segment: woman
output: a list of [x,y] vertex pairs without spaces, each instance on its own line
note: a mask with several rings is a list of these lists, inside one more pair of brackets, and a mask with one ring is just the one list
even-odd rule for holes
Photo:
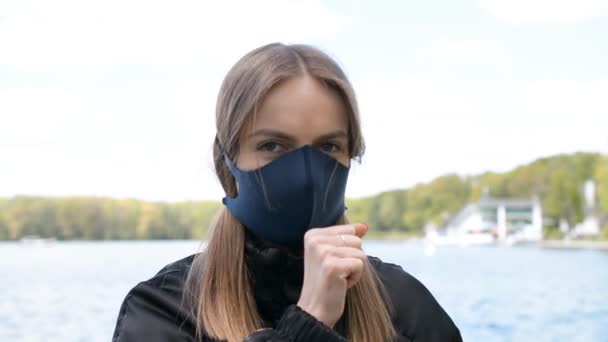
[[147,341],[346,341],[365,342],[390,341],[461,341],[459,330],[426,288],[418,281],[399,267],[365,255],[362,249],[362,239],[368,228],[366,223],[349,224],[344,215],[344,194],[350,162],[363,154],[364,147],[354,92],[345,75],[336,63],[324,53],[310,46],[271,44],[257,49],[244,56],[228,73],[219,92],[216,110],[217,133],[214,144],[214,161],[216,171],[226,195],[223,208],[213,228],[205,251],[168,265],[151,279],[139,284],[130,291],[121,307],[113,340],[120,342]]

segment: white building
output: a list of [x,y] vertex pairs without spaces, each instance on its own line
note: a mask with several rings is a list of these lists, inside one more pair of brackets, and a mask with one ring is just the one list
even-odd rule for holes
[[515,199],[483,197],[478,203],[473,203],[468,205],[455,215],[449,219],[445,227],[446,235],[454,237],[458,236],[462,237],[466,236],[475,241],[537,241],[542,239],[542,208],[538,198],[526,199]]

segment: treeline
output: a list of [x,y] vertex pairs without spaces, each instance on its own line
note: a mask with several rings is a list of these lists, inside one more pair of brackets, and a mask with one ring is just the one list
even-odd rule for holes
[[541,201],[545,218],[557,225],[560,219],[565,219],[571,226],[582,221],[584,217],[583,183],[589,179],[595,180],[597,187],[598,213],[604,226],[608,224],[608,156],[591,153],[577,153],[569,155],[561,155],[540,159],[505,173],[487,173],[475,176],[464,177],[457,175],[448,175],[437,178],[429,183],[419,184],[409,189],[385,192],[375,196],[348,201],[349,217],[354,221],[369,220],[370,225],[381,231],[398,230],[408,232],[421,232],[424,226],[429,223],[442,226],[450,216],[454,214],[468,203],[478,201],[485,189],[494,197],[530,198],[537,195]]
[[[506,173],[487,173],[475,176],[446,175],[438,178],[429,183],[419,184],[409,189],[385,192],[375,196],[347,200],[349,219],[354,222],[368,221],[372,230],[384,232],[393,231],[420,233],[426,224],[431,223],[441,226],[452,215],[468,203],[477,201],[486,188],[492,197],[507,197],[528,198],[537,194],[542,202],[544,216],[556,223],[563,218],[572,225],[582,221],[584,216],[582,186],[585,180],[592,179],[597,183],[598,210],[603,224],[608,224],[608,156],[588,152],[544,158]],[[56,198],[19,196],[8,199],[0,199],[0,240],[12,240],[31,235],[56,238],[64,240],[77,239],[94,240],[153,239],[200,239],[205,237],[208,228],[221,204],[215,201],[166,203],[86,197]]]
[[118,240],[141,239],[201,239],[206,235],[208,227],[221,204],[214,202],[195,202],[163,203],[88,197],[54,198],[18,196],[10,199],[0,199],[0,240],[6,239],[13,240],[26,236],[35,235],[42,237],[52,237],[63,240]]

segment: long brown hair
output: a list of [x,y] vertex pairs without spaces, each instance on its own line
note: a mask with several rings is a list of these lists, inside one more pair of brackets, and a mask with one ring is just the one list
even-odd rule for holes
[[[221,87],[216,106],[216,122],[217,134],[214,146],[214,165],[221,184],[227,195],[233,197],[237,195],[236,182],[223,161],[223,157],[233,160],[238,151],[238,137],[246,122],[271,88],[283,80],[300,75],[315,77],[341,96],[348,110],[349,120],[349,150],[351,158],[358,158],[365,152],[354,91],[344,72],[328,55],[313,47],[305,45],[285,45],[276,43],[264,46],[252,51],[240,59],[227,74]],[[197,334],[199,338],[203,335],[231,342],[240,342],[250,333],[262,327],[262,320],[258,312],[248,277],[244,256],[245,235],[243,225],[224,207],[211,230],[206,250],[196,256],[188,275],[186,292],[192,300],[192,309],[196,322]],[[390,340],[395,333],[391,322],[390,307],[384,288],[369,261],[359,282],[348,291],[346,299],[348,338],[355,342],[373,342]],[[339,221],[347,222],[346,216]]]

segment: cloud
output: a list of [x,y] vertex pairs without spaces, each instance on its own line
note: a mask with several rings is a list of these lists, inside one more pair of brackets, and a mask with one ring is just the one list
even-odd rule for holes
[[[85,194],[158,200],[219,199],[223,194],[213,172],[210,147],[214,132],[214,105],[219,83],[199,80],[183,80],[148,105],[133,104],[126,107],[79,95],[61,89],[41,88],[20,88],[0,93],[0,113],[13,112],[0,127],[0,153],[3,157],[0,197],[18,193],[60,195]],[[353,166],[347,196],[362,196],[400,187],[406,187],[449,172],[471,174],[488,170],[503,171],[542,156],[579,150],[599,150],[608,153],[608,101],[604,96],[608,91],[608,80],[582,81],[541,80],[521,83],[491,99],[477,93],[451,88],[448,83],[434,80],[372,81],[359,80],[354,82],[359,97],[364,135],[369,146],[362,166]]]
[[492,98],[470,92],[463,94],[461,90],[450,88],[445,82],[430,80],[355,82],[361,105],[363,130],[368,146],[363,165],[354,167],[347,195],[358,197],[396,188],[411,186],[418,182],[427,181],[445,173],[475,174],[487,171],[505,171],[543,156],[580,151],[597,151],[608,153],[608,98],[608,80],[576,81],[539,80],[519,83]]
[[492,16],[501,22],[515,25],[524,24],[549,24],[572,23],[581,22],[590,18],[608,16],[608,3],[603,0],[480,0],[479,4],[482,10]]
[[545,145],[546,149],[555,153],[577,150],[588,150],[608,153],[608,97],[608,80],[538,80],[529,83],[516,92],[503,115],[513,118],[514,125],[523,126],[537,139],[532,149],[540,145]]
[[505,53],[503,49],[491,42],[472,39],[465,40],[443,39],[438,39],[431,42],[429,48],[424,50],[423,54],[429,57],[433,63],[445,65],[475,65],[486,64],[501,65],[505,63]]
[[231,61],[239,57],[243,52],[270,41],[307,41],[335,35],[350,20],[333,13],[319,1],[284,1],[276,0],[254,1],[216,1],[212,2],[189,0],[176,1],[114,0],[95,2],[72,0],[61,0],[50,2],[25,0],[3,5],[0,9],[0,64],[23,66],[135,64],[194,64]]
[[[246,51],[268,41],[308,41],[316,44],[329,36],[340,36],[353,19],[334,14],[319,1],[208,2],[190,1],[163,2],[143,0],[91,2],[63,0],[48,2],[23,0],[0,2],[0,66],[27,70],[7,73],[0,87],[0,152],[2,167],[0,196],[21,193],[58,195],[85,194],[172,200],[205,198],[218,200],[223,195],[212,171],[210,148],[214,132],[214,106],[222,72]],[[459,88],[457,79],[436,80],[355,80],[368,147],[362,168],[355,165],[348,188],[348,196],[367,195],[428,180],[447,172],[474,173],[490,170],[502,171],[541,156],[578,150],[608,150],[608,122],[608,81],[544,80],[530,81],[492,80],[480,87],[474,80]],[[500,2],[482,1],[483,8],[503,22],[516,23],[566,22],[603,14],[603,7],[587,0],[575,6],[561,2]],[[492,40],[442,38],[430,42],[419,54],[429,61],[444,65],[499,65],[505,61],[505,49]],[[355,56],[358,47],[354,45],[345,50]],[[31,69],[44,69],[49,73],[27,72]],[[81,74],[80,65],[88,71]]]
[[172,200],[221,198],[222,193],[212,169],[210,148],[214,132],[214,105],[219,83],[204,81],[181,81],[170,91],[152,100],[151,104],[133,103],[128,106],[104,102],[103,98],[86,97],[60,88],[15,88],[0,92],[0,113],[8,113],[0,127],[0,154],[3,158],[0,196],[10,196],[16,194],[76,195],[80,194],[121,197],[134,197],[155,200]]
[[529,115],[534,115],[538,113],[543,113],[551,117],[552,121],[570,120],[574,118],[578,122],[586,121],[595,122],[604,122],[608,125],[608,84],[608,80],[587,80],[583,81],[571,80],[538,80],[529,83],[519,91],[514,100],[514,107],[525,109]]
[[456,95],[444,82],[432,80],[409,80],[397,81],[378,80],[354,82],[359,97],[362,120],[362,127],[367,146],[367,150],[362,166],[354,166],[347,194],[354,197],[363,196],[398,187],[407,187],[421,181],[427,181],[446,172],[457,171],[466,172],[476,160],[473,155],[478,154],[477,141],[479,137],[471,134],[471,123],[475,124],[484,113],[483,99],[478,95]]
[[250,49],[272,41],[315,43],[332,37],[351,24],[352,18],[333,13],[320,0],[306,1],[267,0],[254,2],[233,0],[211,2],[190,0],[174,1],[114,0],[99,2],[60,0],[52,2],[25,0],[0,2],[0,68],[9,71],[0,84],[0,154],[3,158],[0,196],[20,193],[58,195],[84,194],[172,200],[221,197],[222,192],[214,176],[209,147],[214,135],[214,106],[222,72]]

